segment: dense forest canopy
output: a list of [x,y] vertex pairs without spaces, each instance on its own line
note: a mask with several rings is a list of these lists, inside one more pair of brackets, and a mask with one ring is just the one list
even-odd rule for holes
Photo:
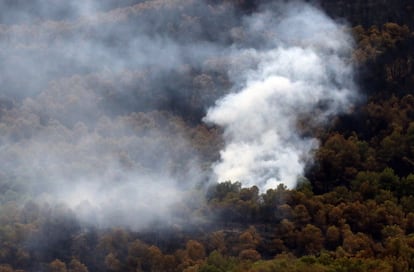
[[414,72],[413,68],[414,30],[414,6],[408,1],[378,1],[156,0],[88,1],[38,0],[28,2],[19,0],[0,3],[0,196],[0,271],[363,271],[410,271],[414,269]]

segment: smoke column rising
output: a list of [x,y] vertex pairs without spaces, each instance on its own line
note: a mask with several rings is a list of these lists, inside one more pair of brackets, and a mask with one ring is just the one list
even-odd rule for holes
[[246,28],[253,33],[264,33],[266,42],[260,49],[250,48],[236,51],[234,58],[247,58],[253,65],[248,69],[240,70],[237,66],[231,76],[239,88],[217,101],[214,107],[210,108],[204,120],[209,123],[214,123],[224,128],[225,146],[220,153],[221,159],[212,167],[218,181],[239,181],[245,186],[257,185],[263,191],[282,183],[291,189],[295,186],[298,179],[303,176],[306,165],[312,161],[312,152],[318,145],[317,139],[302,137],[298,125],[300,118],[306,117],[316,124],[324,124],[330,117],[347,110],[355,99],[352,66],[349,61],[352,47],[352,39],[344,30],[343,26],[335,22],[317,9],[302,3],[279,7],[280,14],[273,14],[269,11],[255,15],[246,19]]

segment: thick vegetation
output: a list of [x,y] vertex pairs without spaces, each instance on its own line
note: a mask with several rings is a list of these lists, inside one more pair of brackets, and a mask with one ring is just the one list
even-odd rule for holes
[[[303,128],[321,139],[321,146],[315,153],[315,161],[295,190],[282,186],[260,193],[257,187],[243,188],[240,183],[230,181],[190,191],[188,199],[202,199],[202,204],[181,203],[180,211],[187,217],[199,218],[186,224],[163,226],[155,224],[138,232],[126,228],[98,229],[80,224],[72,210],[63,205],[52,205],[44,202],[38,203],[22,192],[24,177],[13,176],[14,171],[9,171],[5,162],[0,171],[0,271],[70,271],[74,272],[97,271],[188,271],[213,272],[236,271],[358,271],[414,271],[414,97],[411,93],[414,88],[414,35],[409,27],[391,23],[380,26],[352,28],[356,42],[353,60],[358,68],[360,88],[365,95],[351,113],[339,117],[327,128]],[[201,94],[182,98],[182,104],[172,104],[173,98],[165,98],[161,106],[164,111],[151,111],[118,117],[138,131],[158,123],[153,120],[162,120],[168,124],[167,131],[184,133],[196,150],[205,157],[203,161],[215,161],[220,144],[220,131],[199,123],[201,105],[214,101],[228,82],[221,74],[185,70],[185,82],[177,82],[177,86],[197,89]],[[145,74],[124,74],[112,80],[117,83],[128,85],[135,80],[141,82],[143,92],[133,97],[124,97],[97,75],[84,79],[74,77],[69,80],[79,82],[80,88],[93,88],[108,91],[103,94],[100,106],[114,99],[131,101],[130,107],[134,107],[136,97],[145,98],[143,104],[150,105],[165,93],[145,93]],[[6,137],[22,139],[36,133],[36,129],[49,121],[38,118],[33,122],[26,118],[33,117],[16,111],[16,101],[0,100],[0,130]],[[78,132],[89,130],[66,118],[65,108],[55,108],[45,92],[44,96],[25,105],[26,109],[48,103],[50,110],[60,111],[60,123],[69,127],[79,126]],[[104,119],[93,125],[95,141],[100,141],[114,124]],[[123,169],[141,164],[125,155]],[[57,125],[54,129],[62,130],[61,137],[74,142],[76,138]],[[73,98],[71,106],[87,102],[89,97]],[[181,148],[177,143],[164,139],[168,148]],[[6,124],[16,119],[21,120],[11,129]],[[113,115],[121,115],[127,109],[121,108]],[[106,135],[114,142],[118,135]],[[65,95],[64,83],[58,88]],[[97,114],[103,107],[89,114]],[[191,105],[183,110],[182,105]],[[72,148],[68,143],[68,154]]]

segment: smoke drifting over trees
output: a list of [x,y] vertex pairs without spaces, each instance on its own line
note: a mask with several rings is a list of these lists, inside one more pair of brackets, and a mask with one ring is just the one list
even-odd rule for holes
[[[312,152],[317,146],[317,140],[299,135],[298,123],[303,116],[312,115],[314,124],[324,123],[331,116],[348,108],[353,98],[352,68],[349,61],[353,42],[343,29],[320,11],[303,3],[269,6],[249,15],[243,15],[229,4],[208,4],[201,1],[183,0],[167,1],[153,1],[119,4],[90,1],[74,4],[56,3],[52,5],[46,1],[33,2],[30,12],[17,3],[3,4],[4,24],[0,27],[2,100],[1,125],[1,175],[4,189],[11,191],[5,198],[31,198],[64,203],[77,211],[81,219],[100,226],[120,225],[140,228],[155,220],[171,221],[175,204],[183,200],[186,191],[213,181],[238,180],[249,186],[256,184],[262,189],[272,188],[282,182],[292,188],[312,158]],[[211,175],[210,166],[217,157],[221,144],[218,138],[208,146],[202,144],[203,138],[215,138],[215,128],[207,128],[202,124],[195,127],[205,112],[205,121],[224,127],[224,145],[219,163],[215,163]],[[14,16],[7,16],[9,10]]]
[[[0,271],[269,271],[410,271],[414,269],[414,98],[411,93],[414,88],[414,34],[411,28],[383,18],[409,18],[413,8],[409,1],[402,1],[372,20],[374,14],[386,1],[367,13],[361,2],[321,1],[320,5],[335,14],[356,10],[350,17],[361,22],[360,26],[338,23],[307,1],[229,0],[102,0],[68,1],[60,0],[0,1],[0,265]],[[380,19],[383,25],[366,26]],[[393,17],[400,7],[406,13]],[[367,1],[365,7],[371,7],[375,1]]]
[[[2,25],[2,98],[5,106],[2,110],[1,123],[2,136],[1,171],[5,188],[11,191],[4,198],[31,198],[64,203],[77,210],[81,218],[100,226],[123,225],[139,228],[155,220],[168,221],[172,206],[182,200],[182,195],[205,179],[207,168],[201,169],[196,143],[191,142],[202,129],[190,128],[182,118],[194,111],[203,111],[204,99],[193,91],[194,86],[202,84],[203,78],[212,81],[211,76],[202,74],[203,63],[207,58],[218,55],[220,43],[201,39],[201,24],[182,17],[191,15],[204,18],[204,4],[188,1],[152,1],[103,11],[97,2],[86,2],[72,7],[77,10],[64,21],[30,20],[26,16],[46,15],[55,18],[54,9],[48,10],[48,2],[40,2],[33,6],[38,12],[31,14],[15,9],[17,24]],[[199,74],[200,82],[192,76]]]

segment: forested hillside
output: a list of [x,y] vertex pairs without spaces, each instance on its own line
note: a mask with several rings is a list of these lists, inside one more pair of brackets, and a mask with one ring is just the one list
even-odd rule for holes
[[77,271],[188,271],[213,272],[236,271],[393,271],[414,271],[414,7],[409,1],[399,1],[388,7],[389,1],[333,1],[281,3],[277,1],[113,0],[83,2],[37,0],[33,1],[2,1],[0,8],[0,271]]

